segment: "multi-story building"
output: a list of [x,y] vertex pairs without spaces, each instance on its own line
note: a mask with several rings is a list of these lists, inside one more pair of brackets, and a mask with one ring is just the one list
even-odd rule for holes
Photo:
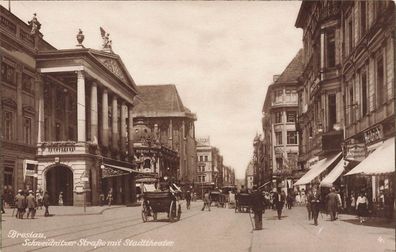
[[225,186],[231,186],[235,185],[235,173],[234,169],[229,166],[225,165],[223,167],[223,174],[222,185]]
[[253,160],[251,160],[248,165],[245,172],[245,179],[244,184],[246,187],[246,189],[252,189],[254,184],[254,164]]
[[5,185],[10,189],[41,189],[49,193],[52,204],[57,204],[58,195],[62,192],[65,205],[97,204],[101,192],[107,193],[112,187],[115,203],[127,203],[136,200],[135,193],[134,166],[129,162],[133,159],[132,128],[132,116],[133,100],[137,92],[136,86],[119,56],[112,51],[108,36],[102,36],[103,44],[101,50],[86,48],[82,44],[84,37],[81,30],[77,34],[78,47],[71,49],[58,50],[43,40],[43,35],[39,32],[41,25],[35,15],[27,25],[0,5],[1,53],[1,61],[2,139],[4,162]]
[[294,172],[298,170],[297,162],[298,158],[298,135],[296,129],[295,123],[297,119],[298,97],[297,95],[298,79],[302,72],[303,64],[303,50],[300,50],[286,68],[281,75],[274,76],[274,83],[269,85],[263,107],[263,116],[264,148],[270,154],[265,157],[271,161],[270,167],[272,167],[272,176],[274,183],[273,187],[281,186],[285,188],[290,187],[290,180],[288,184],[286,179],[292,180]]
[[[326,170],[331,164],[332,157],[341,152],[341,145],[343,138],[343,99],[341,87],[341,54],[342,50],[340,40],[342,35],[340,15],[340,6],[341,2],[325,1],[324,2],[314,1],[310,2],[304,1],[301,6],[300,10],[296,23],[296,27],[303,29],[304,58],[304,70],[301,76],[301,84],[298,89],[299,93],[299,105],[297,126],[301,142],[300,146],[299,163],[302,169],[306,170],[310,169],[320,160],[328,158],[330,162],[326,162],[322,170],[318,170],[319,181]],[[297,184],[305,185],[302,180],[297,182]]]
[[[140,85],[138,88],[140,100],[133,111],[134,118],[144,117],[146,126],[150,128],[152,132],[156,132],[158,141],[162,145],[171,150],[176,151],[179,157],[178,162],[170,164],[177,168],[177,180],[183,185],[191,185],[196,177],[196,157],[195,134],[195,128],[194,123],[196,120],[196,115],[183,105],[182,101],[178,93],[175,85]],[[133,122],[137,124],[137,118]],[[173,166],[169,169],[175,169]]]
[[[381,188],[391,191],[395,190],[393,182],[395,170],[394,159],[394,62],[395,4],[391,1],[303,1],[296,23],[297,27],[303,28],[305,61],[299,92],[299,115],[298,128],[301,133],[300,158],[301,165],[305,168],[312,167],[301,184],[318,183],[323,187],[336,185],[341,187],[344,198],[349,198],[350,193],[363,189],[370,195],[369,199],[375,201]],[[339,162],[342,144],[344,160]],[[366,176],[352,176],[360,173]],[[385,156],[390,157],[384,163]]]

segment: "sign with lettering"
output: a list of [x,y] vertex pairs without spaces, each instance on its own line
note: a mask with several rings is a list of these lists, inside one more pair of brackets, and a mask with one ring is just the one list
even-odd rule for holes
[[347,144],[345,147],[345,158],[343,159],[350,161],[356,161],[360,162],[364,160],[366,158],[367,152],[366,146],[365,143],[357,143],[355,144]]
[[383,137],[383,130],[382,125],[379,125],[375,127],[368,130],[364,132],[364,137],[366,144],[367,145],[368,145],[377,141],[381,140]]

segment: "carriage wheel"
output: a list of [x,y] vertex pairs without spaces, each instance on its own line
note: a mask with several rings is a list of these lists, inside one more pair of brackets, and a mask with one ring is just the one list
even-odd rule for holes
[[175,201],[172,201],[170,206],[169,213],[169,220],[170,222],[174,222],[175,221],[176,213],[176,208]]
[[154,212],[153,214],[153,218],[156,222],[157,218],[157,212]]
[[181,213],[182,213],[180,204],[179,203],[177,214],[177,221],[179,221],[181,217]]

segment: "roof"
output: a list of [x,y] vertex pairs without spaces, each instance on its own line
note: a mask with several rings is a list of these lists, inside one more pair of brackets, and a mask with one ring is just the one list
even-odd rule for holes
[[164,85],[141,85],[137,86],[139,95],[141,102],[137,104],[133,111],[135,115],[134,116],[159,117],[189,117],[196,120],[195,115],[191,111],[183,105],[182,101],[174,84],[166,84]]
[[300,49],[296,55],[293,59],[288,65],[279,77],[275,82],[274,85],[280,84],[293,82],[297,82],[303,71],[304,66],[303,63],[303,49]]

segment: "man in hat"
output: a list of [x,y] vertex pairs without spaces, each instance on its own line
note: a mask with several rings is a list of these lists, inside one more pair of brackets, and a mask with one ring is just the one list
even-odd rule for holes
[[262,216],[264,208],[265,208],[264,203],[264,198],[262,192],[259,190],[258,190],[256,185],[254,185],[253,188],[253,192],[251,195],[252,209],[254,213],[255,226],[255,230],[261,230],[262,228]]
[[34,219],[35,214],[37,205],[36,200],[33,194],[33,191],[31,190],[29,190],[29,194],[26,198],[28,211],[27,216],[28,219],[30,214],[31,214],[31,218]]
[[16,218],[21,219],[23,219],[23,217],[26,207],[26,200],[24,195],[23,194],[21,189],[19,189],[17,195],[16,195],[14,200],[15,204],[15,206],[17,209],[17,211]]
[[310,203],[312,214],[312,216],[314,220],[314,225],[318,226],[318,218],[320,207],[320,195],[318,191],[316,186],[315,185],[312,189],[312,193],[309,194],[308,199],[308,200]]
[[335,189],[336,188],[332,187],[329,194],[328,194],[326,198],[327,200],[327,205],[331,220],[332,221],[334,221],[336,217],[337,208],[338,204],[338,197],[336,193],[335,194]]
[[276,208],[279,221],[281,219],[282,211],[283,208],[285,203],[285,197],[286,199],[285,193],[280,189],[282,188],[278,187],[274,194],[274,204]]
[[49,210],[48,210],[50,202],[49,197],[49,196],[48,192],[45,192],[43,198],[43,204],[45,208],[45,215],[46,217],[49,216]]

